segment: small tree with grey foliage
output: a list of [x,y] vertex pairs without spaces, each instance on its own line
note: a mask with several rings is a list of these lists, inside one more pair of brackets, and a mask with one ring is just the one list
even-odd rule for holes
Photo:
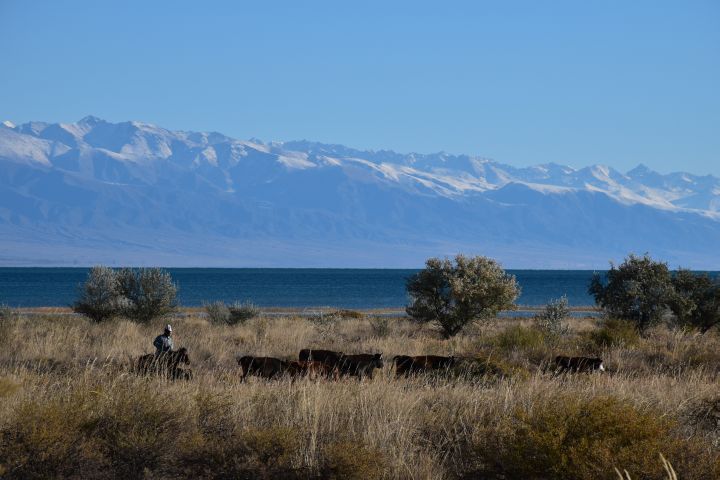
[[138,269],[124,268],[118,271],[118,282],[120,293],[124,300],[122,310],[124,316],[139,322],[146,323],[158,318],[162,318],[175,312],[177,308],[176,296],[178,287],[173,283],[171,275],[163,269],[157,268],[142,268]]
[[411,303],[406,309],[407,314],[416,321],[436,323],[445,338],[449,338],[457,334],[468,324],[493,318],[502,310],[516,309],[515,301],[521,291],[514,276],[507,274],[495,260],[483,256],[471,257],[457,255],[454,260],[433,258],[426,261],[426,267],[407,281],[407,290],[411,298]]
[[226,324],[230,323],[231,314],[229,309],[225,302],[221,301],[217,301],[213,302],[204,304],[204,308],[210,322],[214,324]]
[[535,316],[535,326],[544,333],[549,340],[556,340],[569,332],[569,326],[563,322],[568,318],[570,314],[569,303],[567,297],[563,295],[562,297],[552,300],[546,304],[545,308],[542,312]]
[[78,299],[73,303],[72,308],[74,312],[82,314],[94,321],[99,322],[111,319],[121,313],[122,298],[119,287],[117,272],[110,267],[102,266],[94,266],[89,271],[85,283],[79,286],[80,293]]

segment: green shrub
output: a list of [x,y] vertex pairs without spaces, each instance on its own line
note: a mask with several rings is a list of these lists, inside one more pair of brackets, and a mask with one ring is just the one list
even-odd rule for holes
[[324,449],[321,473],[321,478],[329,480],[371,480],[383,478],[385,472],[389,470],[389,464],[383,452],[356,442],[345,441],[330,444]]
[[629,347],[637,344],[640,340],[638,331],[634,323],[629,321],[612,318],[607,318],[602,321],[599,328],[593,330],[588,333],[592,346],[599,348],[622,347],[622,346]]
[[227,305],[222,301],[217,301],[209,303],[204,303],[203,306],[206,313],[210,322],[214,324],[226,324],[230,323],[231,314],[229,309]]
[[241,434],[242,440],[248,452],[250,461],[259,467],[261,471],[268,472],[274,471],[279,472],[291,470],[293,456],[300,450],[301,440],[297,431],[288,427],[276,427],[248,429]]
[[132,387],[123,395],[113,396],[107,405],[94,421],[92,427],[93,437],[112,464],[115,475],[121,478],[142,478],[146,471],[158,473],[174,461],[174,453],[181,438],[189,432],[190,418],[186,404],[180,401],[175,401],[156,388]]
[[645,332],[647,328],[659,322],[668,310],[670,303],[675,296],[673,287],[671,274],[666,263],[655,261],[647,255],[640,257],[631,254],[622,264],[616,267],[612,263],[607,275],[607,281],[603,281],[599,274],[594,274],[588,292],[594,296],[596,303],[609,315],[614,317],[632,321],[641,333]]
[[434,258],[426,260],[426,267],[408,280],[406,287],[412,303],[406,307],[406,313],[415,320],[422,323],[433,323],[438,326],[445,339],[455,336],[467,325],[495,317],[502,310],[515,308],[514,300],[518,297],[520,290],[515,277],[506,273],[496,261],[486,257],[467,257],[458,254],[454,260]]
[[241,302],[236,301],[228,307],[230,314],[230,319],[228,323],[233,325],[243,323],[260,315],[260,309],[249,301]]
[[386,317],[374,317],[369,320],[370,327],[375,337],[384,338],[388,336],[390,332],[390,319]]
[[486,434],[493,438],[481,438],[475,451],[477,467],[466,473],[469,479],[475,476],[502,476],[506,478],[576,480],[617,479],[615,469],[628,472],[631,478],[654,479],[665,479],[667,475],[660,458],[661,453],[681,472],[684,478],[713,478],[713,461],[702,454],[703,447],[696,442],[686,440],[674,432],[675,423],[656,411],[640,411],[627,402],[611,397],[580,398],[576,396],[565,395],[537,405],[519,407],[501,426]]
[[[529,374],[528,370],[522,367],[513,364],[503,359],[498,355],[492,355],[482,358],[473,358],[467,357],[459,359],[456,364],[449,373],[453,377],[471,380],[477,379],[490,380],[496,380],[504,378],[527,378]],[[443,376],[447,376],[447,372],[437,372]]]
[[16,408],[10,421],[0,429],[0,471],[6,471],[2,478],[12,479],[77,478],[78,473],[84,470],[88,472],[87,478],[100,478],[97,472],[104,470],[108,467],[108,460],[93,442],[90,434],[94,420],[94,415],[87,402],[82,397],[74,396],[69,399],[56,399],[38,402],[32,401],[23,403]]
[[699,329],[703,334],[720,323],[720,279],[712,278],[706,273],[698,274],[686,269],[679,269],[672,278],[675,294],[669,305],[674,314],[677,323],[681,326],[687,326]]

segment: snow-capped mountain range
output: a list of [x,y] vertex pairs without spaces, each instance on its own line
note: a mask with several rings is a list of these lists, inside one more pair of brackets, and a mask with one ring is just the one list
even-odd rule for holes
[[368,151],[304,141],[262,143],[258,140],[240,141],[218,133],[173,131],[141,122],[110,123],[90,115],[75,123],[0,123],[0,265],[84,265],[93,263],[182,266],[216,266],[419,267],[425,258],[460,253],[492,255],[510,268],[605,268],[609,260],[621,260],[628,252],[647,253],[676,265],[706,269],[720,269],[720,178],[684,173],[660,174],[641,165],[625,174],[600,164],[580,169],[554,164],[517,168],[480,157],[444,154],[402,154],[389,151]]

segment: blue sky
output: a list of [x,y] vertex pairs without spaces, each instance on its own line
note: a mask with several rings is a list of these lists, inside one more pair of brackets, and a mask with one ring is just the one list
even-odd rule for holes
[[476,154],[519,166],[550,162],[581,166],[600,162],[625,171],[640,163],[664,172],[679,170],[720,175],[720,3],[716,1],[601,1],[349,2],[125,1],[120,2],[0,0],[0,116],[18,123],[30,120],[75,121],[90,113],[113,121],[142,120],[174,129],[219,131],[235,137],[269,140],[309,139],[363,148]]

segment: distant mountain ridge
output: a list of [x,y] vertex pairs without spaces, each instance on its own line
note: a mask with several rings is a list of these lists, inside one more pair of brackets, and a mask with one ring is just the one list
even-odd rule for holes
[[427,257],[462,252],[494,256],[513,268],[604,268],[610,259],[618,260],[628,252],[648,252],[677,266],[720,268],[720,178],[680,173],[663,175],[641,165],[624,174],[606,166],[598,165],[577,169],[555,164],[518,168],[480,157],[444,154],[402,154],[390,151],[367,151],[306,141],[270,142],[236,140],[219,133],[172,131],[142,122],[111,123],[90,115],[75,123],[0,123],[0,265],[149,264],[180,266],[289,266],[416,267]]

